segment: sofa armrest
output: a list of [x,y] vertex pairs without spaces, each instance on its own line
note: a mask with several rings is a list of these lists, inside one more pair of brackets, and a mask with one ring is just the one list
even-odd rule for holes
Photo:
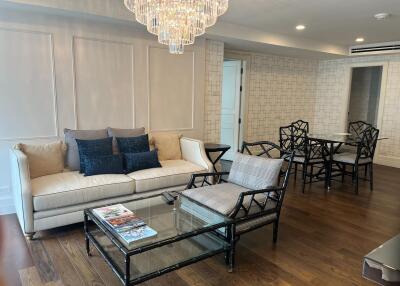
[[180,140],[182,156],[184,160],[188,161],[200,166],[204,167],[208,172],[212,172],[213,168],[212,164],[208,158],[205,151],[204,144],[202,141],[194,139],[184,137],[180,139]]
[[34,233],[33,216],[33,201],[31,187],[29,168],[27,156],[19,150],[11,149],[10,152],[11,174],[12,176],[12,188],[15,207],[16,211],[21,227],[25,234]]

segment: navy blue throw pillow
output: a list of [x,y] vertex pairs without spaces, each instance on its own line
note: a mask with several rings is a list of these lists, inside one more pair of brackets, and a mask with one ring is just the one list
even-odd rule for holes
[[90,176],[104,174],[123,174],[124,172],[123,163],[123,159],[122,155],[103,155],[105,156],[86,157],[84,158],[85,170],[85,176]]
[[148,152],[134,153],[128,153],[124,154],[125,164],[125,170],[128,174],[129,173],[140,170],[152,168],[156,168],[161,167],[161,165],[158,159],[158,157],[157,150],[153,150]]
[[118,144],[118,148],[121,153],[137,153],[146,152],[150,151],[149,141],[148,138],[148,134],[134,137],[125,137],[127,138],[116,137],[117,142]]
[[111,137],[109,138],[93,140],[84,140],[76,139],[77,144],[78,146],[80,165],[80,173],[84,173],[85,171],[85,166],[84,161],[86,157],[92,157],[108,155],[113,155],[112,142],[113,138]]

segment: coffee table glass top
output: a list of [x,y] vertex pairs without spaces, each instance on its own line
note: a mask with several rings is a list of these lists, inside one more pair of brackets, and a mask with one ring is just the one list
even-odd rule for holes
[[[135,242],[128,247],[125,245],[127,252],[133,252],[137,249],[150,244],[157,243],[179,236],[202,230],[207,227],[217,226],[226,224],[230,219],[212,210],[202,206],[183,196],[179,196],[173,205],[167,204],[162,195],[159,195],[148,198],[135,200],[123,203],[122,204],[133,212],[158,233],[156,236]],[[96,221],[105,227],[114,236],[118,239],[118,237],[110,227],[104,221],[98,220]],[[92,217],[97,218],[90,208],[88,211]]]
[[400,234],[399,234],[372,251],[364,257],[366,259],[371,260],[388,268],[393,270],[400,271]]

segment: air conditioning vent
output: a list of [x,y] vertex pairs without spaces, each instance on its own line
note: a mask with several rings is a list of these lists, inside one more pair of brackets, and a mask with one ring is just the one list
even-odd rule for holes
[[389,43],[384,43],[374,44],[364,45],[352,46],[349,51],[350,55],[372,55],[381,54],[396,53],[400,53],[400,42],[387,42]]

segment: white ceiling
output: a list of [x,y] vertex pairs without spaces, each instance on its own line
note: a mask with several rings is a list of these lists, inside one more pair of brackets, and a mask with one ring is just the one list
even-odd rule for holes
[[[226,22],[259,30],[270,33],[299,37],[316,41],[347,47],[355,44],[354,39],[360,36],[365,38],[365,43],[371,43],[400,40],[400,0],[231,0],[229,9],[226,14],[221,17],[220,21]],[[381,12],[391,13],[393,15],[385,20],[377,21],[372,15]],[[306,24],[306,30],[300,32],[294,29],[297,24]]]
[[[365,37],[365,44],[392,41],[400,41],[400,0],[230,0],[230,6],[226,14],[222,15],[216,25],[207,29],[205,37],[225,41],[225,48],[269,53],[289,56],[323,58],[348,56],[348,47],[358,44],[354,41],[356,37]],[[136,22],[133,16],[125,8],[122,0],[0,0],[0,6],[24,9],[31,11],[43,11],[47,13],[102,19],[109,21],[125,22],[145,33],[144,27]],[[379,21],[375,20],[373,15],[382,12],[387,12],[393,15],[387,19]],[[304,31],[297,31],[294,26],[301,24],[308,26]]]

